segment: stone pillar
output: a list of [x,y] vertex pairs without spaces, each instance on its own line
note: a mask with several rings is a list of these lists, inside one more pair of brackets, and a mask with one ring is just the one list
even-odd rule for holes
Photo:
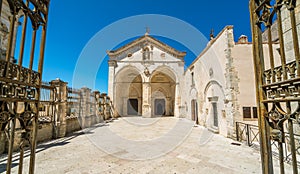
[[117,110],[115,108],[113,103],[111,102],[113,101],[110,101],[110,105],[111,117],[116,118],[120,117],[119,116]]
[[[53,116],[52,121],[55,120],[56,108],[55,104],[50,104],[50,111],[51,112],[48,114]],[[56,90],[50,90],[50,101],[54,103],[56,101],[56,97],[57,93]],[[51,83],[50,84],[51,86]]]
[[99,100],[100,106],[99,105],[100,109],[99,107],[100,112],[100,116],[101,120],[105,120],[105,113],[104,115],[105,109],[105,99],[106,93],[102,93],[100,96],[100,102]]
[[115,69],[117,66],[117,62],[114,60],[109,60],[108,62],[109,66],[109,70],[108,85],[108,96],[110,96],[110,98],[113,102],[114,106],[115,105],[114,100],[115,99],[114,96],[115,98],[114,93],[114,89],[115,73]]
[[65,82],[57,78],[57,79],[50,82],[51,86],[55,87],[56,91],[56,95],[55,102],[58,103],[54,106],[56,107],[55,109],[56,111],[54,115],[54,138],[58,138],[63,137],[66,135],[66,126],[67,100],[68,91],[67,86],[67,82]]
[[111,118],[110,109],[111,109],[110,106],[110,97],[106,95],[105,95],[104,99],[105,103],[104,108],[104,114],[105,120],[109,120],[107,119]]
[[93,125],[97,122],[95,121],[96,115],[96,104],[95,100],[96,102],[95,98],[96,100],[95,95],[95,91],[92,91],[90,95],[90,106],[91,110],[90,108],[91,120],[91,125]]
[[141,115],[142,113],[142,99],[140,96],[138,99],[138,115]]
[[227,31],[226,49],[225,50],[224,49],[226,58],[225,79],[225,110],[226,115],[227,131],[227,137],[230,138],[235,138],[236,136],[236,131],[235,122],[240,120],[242,118],[239,112],[239,103],[237,99],[238,94],[240,93],[239,88],[239,81],[237,72],[235,69],[234,63],[234,59],[232,55],[232,49],[234,46],[234,40],[232,28]]
[[101,115],[100,111],[101,103],[100,104],[101,100],[100,102],[101,93],[98,91],[94,91],[95,101],[95,109],[94,114],[95,112],[96,123],[99,123],[101,120]]
[[181,101],[180,92],[180,87],[178,82],[176,83],[175,92],[175,104],[174,113],[174,117],[175,117],[179,118],[180,116],[180,107],[179,109]]
[[143,85],[143,94],[142,115],[144,117],[150,118],[151,116],[151,112],[152,114],[151,109],[151,87],[150,82],[144,82]]
[[166,109],[165,107],[166,111],[165,110],[166,114],[167,115],[169,115],[167,116],[171,115],[170,108],[171,110],[171,98],[170,97],[166,97]]
[[87,88],[88,87],[84,87],[80,89],[82,97],[82,104],[81,102],[82,113],[81,117],[82,121],[82,128],[89,127],[91,126],[90,108],[90,99],[91,89]]
[[127,107],[128,103],[127,105],[128,99],[127,97],[123,97],[122,100],[123,100],[122,107],[122,112],[123,116],[127,115],[128,114]]
[[46,104],[48,105],[45,105],[45,115],[49,116],[50,114],[50,104]]

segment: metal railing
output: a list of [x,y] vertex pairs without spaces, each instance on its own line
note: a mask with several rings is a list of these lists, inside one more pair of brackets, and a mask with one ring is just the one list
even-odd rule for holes
[[[259,147],[260,143],[259,132],[259,127],[255,125],[243,123],[241,122],[236,122],[236,140],[240,142],[244,142],[250,147],[260,148]],[[283,147],[283,157],[285,162],[290,163],[291,163],[292,159],[292,153],[291,149],[289,145],[290,140],[290,136],[288,132],[285,132]],[[297,161],[298,167],[300,167],[300,135],[296,134],[294,134],[295,139],[296,143],[296,147]],[[277,141],[273,140],[271,140],[271,144],[272,152],[273,156],[279,158],[279,146]]]
[[255,144],[259,144],[259,127],[255,125],[252,125],[240,122],[236,122],[236,133],[237,141],[244,142],[249,146],[251,146]]

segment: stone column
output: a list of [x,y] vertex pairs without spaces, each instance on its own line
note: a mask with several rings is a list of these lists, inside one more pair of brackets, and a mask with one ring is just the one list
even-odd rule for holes
[[95,115],[96,123],[99,123],[101,121],[101,117],[100,108],[101,107],[100,104],[101,106],[100,99],[101,93],[98,91],[94,91],[95,99],[95,105],[94,103],[95,107],[95,112],[94,110]]
[[100,102],[99,100],[100,106],[100,116],[101,120],[103,120],[104,122],[105,118],[105,99],[106,93],[101,93],[100,98]]
[[151,86],[149,80],[148,82],[144,82],[143,85],[143,94],[142,115],[143,117],[150,118],[151,116]]
[[232,50],[234,46],[233,28],[232,30],[232,28],[227,31],[226,49],[224,50],[225,52],[226,59],[225,78],[225,99],[227,103],[228,104],[225,104],[226,117],[227,127],[227,137],[230,138],[235,138],[236,136],[235,129],[236,131],[235,122],[242,118],[240,114],[239,113],[239,103],[237,99],[237,97],[239,93],[239,81],[237,72],[235,69],[234,63],[234,59],[232,55]]
[[50,89],[50,101],[53,102],[53,104],[50,104],[50,111],[49,115],[50,115],[52,116],[51,121],[53,122],[55,119],[56,107],[54,103],[55,102],[58,94],[57,93],[57,92],[54,87],[51,91]]
[[110,109],[111,109],[110,106],[110,97],[106,95],[105,95],[104,99],[105,103],[104,108],[104,114],[105,120],[109,120],[107,119],[111,118]]
[[55,100],[56,106],[55,104],[56,110],[55,108],[56,111],[54,115],[54,138],[58,138],[63,137],[66,135],[66,125],[67,105],[67,94],[68,96],[67,82],[65,82],[61,80],[59,78],[50,82],[51,86],[55,87],[56,91],[56,96]]
[[128,98],[127,97],[123,97],[122,100],[122,102],[118,102],[123,104],[121,104],[122,108],[121,107],[122,111],[122,113],[121,111],[122,115],[122,116],[126,116],[128,114],[127,110],[127,106]]
[[91,120],[91,125],[92,125],[96,124],[96,120],[95,122],[96,116],[96,102],[95,102],[96,100],[95,95],[95,91],[92,91],[90,95],[90,104],[91,110],[90,108]]
[[142,113],[142,99],[140,96],[138,99],[138,115],[141,115]]
[[166,109],[165,107],[166,111],[165,110],[166,114],[167,115],[169,116],[171,113],[170,114],[171,104],[171,98],[170,97],[166,97]]
[[81,114],[82,118],[82,128],[89,127],[91,126],[90,108],[90,99],[91,89],[87,88],[88,87],[84,87],[80,89],[82,97],[82,116]]
[[108,96],[110,96],[110,98],[113,102],[114,106],[115,105],[114,98],[115,100],[114,96],[115,98],[114,93],[114,89],[115,73],[115,68],[117,67],[117,63],[116,60],[109,60],[108,62],[109,66],[109,70],[108,85]]
[[181,101],[180,92],[180,87],[178,82],[176,83],[175,92],[175,104],[174,113],[174,117],[175,117],[179,118],[180,116],[180,109],[179,109]]

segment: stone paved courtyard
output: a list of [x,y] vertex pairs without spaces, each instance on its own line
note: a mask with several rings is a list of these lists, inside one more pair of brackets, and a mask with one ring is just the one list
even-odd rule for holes
[[[259,151],[244,145],[239,146],[232,144],[234,141],[212,133],[201,127],[194,127],[193,122],[185,119],[181,119],[170,117],[148,119],[136,117],[120,118],[109,123],[103,123],[76,133],[68,137],[41,144],[38,146],[36,158],[36,174],[51,173],[55,174],[72,173],[88,174],[93,173],[179,173],[226,173],[230,174],[235,173],[242,174],[257,173],[261,173],[260,158]],[[0,172],[5,172],[5,158],[1,158],[0,163]],[[15,155],[14,160],[13,173],[17,173],[17,156]],[[275,172],[278,173],[278,165],[275,163]],[[24,161],[28,164],[28,156]]]

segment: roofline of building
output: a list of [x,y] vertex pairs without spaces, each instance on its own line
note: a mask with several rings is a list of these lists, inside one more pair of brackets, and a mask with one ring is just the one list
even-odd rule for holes
[[226,26],[220,31],[216,37],[209,41],[208,45],[206,47],[197,57],[190,65],[187,69],[187,70],[189,69],[193,69],[195,63],[210,49],[219,38],[226,30],[233,29],[233,25],[228,25]]
[[187,52],[184,51],[184,52],[176,50],[176,49],[164,43],[153,37],[148,35],[144,35],[129,43],[115,50],[107,51],[107,53],[110,57],[114,57],[125,51],[133,46],[134,46],[140,42],[146,39],[150,39],[151,40],[156,44],[159,46],[163,47],[171,53],[171,54],[176,55],[176,57],[183,59],[186,55]]

